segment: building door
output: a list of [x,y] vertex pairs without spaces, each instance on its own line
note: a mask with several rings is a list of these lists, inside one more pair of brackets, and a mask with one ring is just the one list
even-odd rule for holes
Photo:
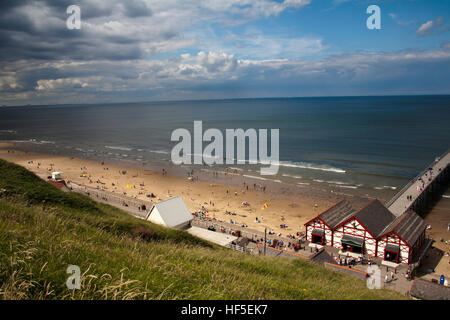
[[398,252],[391,251],[387,250],[385,250],[385,255],[384,260],[387,261],[398,263]]
[[345,235],[344,235],[341,241],[343,251],[349,251],[353,253],[363,253],[364,249],[364,240],[361,238],[355,236]]
[[312,234],[312,243],[314,243],[322,245],[323,243],[323,236],[321,235]]
[[343,248],[343,251],[349,251],[353,253],[362,253],[362,247],[358,246],[351,245],[344,243],[342,244]]
[[392,262],[398,263],[399,259],[400,247],[396,245],[391,244],[387,244],[385,248],[384,260]]

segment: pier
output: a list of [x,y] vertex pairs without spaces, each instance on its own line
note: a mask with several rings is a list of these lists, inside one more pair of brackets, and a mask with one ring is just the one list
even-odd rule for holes
[[437,196],[440,196],[441,194],[448,185],[450,174],[450,150],[438,158],[397,193],[385,206],[396,216],[399,217],[406,211],[411,209],[419,214],[423,214],[430,206]]

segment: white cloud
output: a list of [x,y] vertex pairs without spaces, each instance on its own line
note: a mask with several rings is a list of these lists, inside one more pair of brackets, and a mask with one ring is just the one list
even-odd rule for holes
[[[82,11],[82,28],[79,32],[66,30],[64,1],[52,3],[63,8],[61,16],[56,14],[61,8],[46,7],[44,3],[14,7],[8,29],[17,22],[17,30],[0,30],[9,37],[0,46],[0,83],[1,103],[19,101],[26,103],[70,103],[162,99],[207,98],[206,93],[227,97],[235,95],[316,95],[349,94],[352,86],[363,87],[370,92],[383,89],[395,91],[403,84],[407,90],[414,91],[424,83],[438,90],[449,92],[448,69],[442,66],[450,65],[450,52],[446,43],[441,50],[370,54],[352,54],[328,57],[323,56],[326,46],[320,37],[308,35],[288,36],[247,28],[236,33],[225,27],[222,34],[216,34],[213,25],[228,25],[280,14],[284,10],[301,8],[311,2],[302,0],[167,0],[161,1],[147,0],[126,2],[115,0],[80,0]],[[430,29],[442,27],[443,20],[437,19],[420,31],[426,33]]]
[[[431,34],[434,29],[440,27],[442,27],[443,22],[443,18],[441,17],[440,17],[435,20],[431,20],[424,23],[418,28],[416,32],[419,36],[423,36]],[[444,31],[448,29],[449,28],[440,28],[440,31]]]
[[428,34],[431,33],[432,28],[436,25],[435,24],[434,21],[429,21],[421,25],[417,31],[417,34],[423,36]]
[[20,62],[9,68],[21,71],[0,73],[0,85],[3,103],[9,100],[26,99],[31,102],[66,103],[149,100],[162,99],[206,98],[205,94],[215,92],[215,97],[235,97],[236,91],[245,94],[258,96],[283,95],[299,96],[304,95],[336,95],[349,94],[354,86],[367,90],[359,93],[375,94],[379,92],[395,94],[420,93],[419,89],[425,83],[438,92],[448,92],[448,76],[450,69],[441,67],[450,65],[450,51],[445,49],[426,51],[409,51],[393,53],[362,53],[334,56],[321,60],[301,59],[238,59],[232,54],[221,52],[205,52],[201,51],[194,55],[184,54],[164,60],[108,61],[73,62],[69,61],[50,62],[45,64]]

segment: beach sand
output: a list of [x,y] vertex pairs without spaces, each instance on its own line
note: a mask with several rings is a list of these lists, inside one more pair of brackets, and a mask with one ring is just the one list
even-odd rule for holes
[[[191,181],[186,178],[166,175],[153,171],[127,167],[123,165],[107,163],[70,157],[35,153],[16,150],[13,143],[0,142],[0,158],[21,165],[41,176],[50,175],[54,171],[61,171],[64,179],[80,184],[96,188],[97,186],[111,192],[148,201],[146,194],[152,193],[157,196],[152,200],[156,202],[176,196],[181,196],[191,211],[197,211],[204,206],[208,211],[210,217],[229,222],[230,217],[240,225],[244,223],[250,228],[264,232],[265,227],[285,236],[305,231],[303,224],[345,197],[329,191],[321,192],[308,187],[289,187],[269,188],[264,192],[258,188],[254,191],[253,183],[258,181],[247,181],[249,187],[236,187],[236,183],[229,185],[204,181]],[[444,255],[450,251],[450,246],[439,239],[450,240],[450,233],[446,230],[449,222],[450,199],[443,199],[438,204],[426,217],[426,221],[433,228],[426,233],[437,241],[430,252],[428,260],[423,269],[434,268],[436,272],[430,275],[435,279],[441,274],[450,277],[450,258]],[[357,210],[370,200],[355,196],[349,199]],[[232,216],[225,214],[226,210],[237,214]],[[286,224],[288,229],[281,229],[279,224]],[[242,202],[248,202],[251,206],[244,206]],[[261,220],[260,224],[255,222],[256,217]],[[268,208],[261,209],[267,202]],[[126,170],[126,174],[120,173]]]
[[[279,232],[284,236],[305,230],[303,224],[335,203],[337,199],[332,195],[327,199],[323,196],[312,197],[310,191],[306,195],[302,195],[302,188],[298,188],[297,193],[280,192],[278,190],[264,192],[258,188],[254,190],[253,181],[248,181],[248,190],[242,184],[241,188],[203,181],[192,182],[186,178],[175,177],[157,172],[108,164],[103,165],[99,162],[69,157],[42,154],[13,150],[13,144],[7,143],[0,143],[0,158],[20,165],[32,171],[41,176],[50,175],[54,171],[61,171],[64,179],[70,181],[95,188],[98,186],[108,191],[137,198],[148,201],[146,194],[152,193],[156,194],[155,203],[178,195],[182,197],[191,211],[198,211],[203,205],[209,212],[209,216],[229,223],[230,217],[240,225],[247,224],[249,228],[262,231],[266,228]],[[282,223],[288,225],[288,229],[279,228]],[[225,211],[234,212],[235,216],[226,215]],[[242,202],[248,202],[251,206],[243,206]],[[255,222],[256,217],[261,220],[260,224]],[[269,204],[267,208],[262,209],[265,203]],[[80,177],[84,172],[86,177]],[[126,174],[120,174],[125,170]]]
[[433,249],[428,252],[428,257],[424,264],[422,265],[421,270],[425,271],[429,269],[435,269],[434,273],[430,274],[431,278],[438,279],[443,274],[450,282],[450,231],[447,230],[447,226],[450,222],[450,198],[442,198],[426,216],[425,219],[426,223],[430,225],[431,229],[426,231],[427,237],[434,239],[436,241],[433,245]]

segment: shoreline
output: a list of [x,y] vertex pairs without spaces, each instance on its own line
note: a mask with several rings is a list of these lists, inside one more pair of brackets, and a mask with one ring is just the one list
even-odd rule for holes
[[[87,159],[65,156],[22,151],[13,142],[0,142],[0,158],[19,164],[37,174],[49,174],[53,171],[62,171],[64,180],[69,180],[76,183],[106,190],[148,201],[146,194],[153,193],[157,196],[153,201],[161,201],[177,195],[182,197],[191,211],[199,211],[203,207],[208,210],[210,217],[230,222],[230,216],[225,213],[232,212],[237,214],[231,218],[240,225],[244,223],[251,229],[262,231],[267,228],[283,235],[293,234],[304,231],[303,224],[339,201],[349,196],[356,207],[361,207],[370,199],[354,195],[344,195],[329,189],[315,189],[308,186],[299,187],[282,183],[268,183],[264,181],[265,191],[259,187],[259,181],[238,175],[219,175],[218,179],[212,181],[206,178],[204,174],[199,174],[199,181],[194,182],[171,174],[172,168],[168,169],[168,176],[152,170],[138,168],[106,159],[102,162]],[[279,224],[286,224],[288,229],[281,229]],[[267,202],[268,208],[261,209]],[[256,223],[256,216],[262,222]],[[8,154],[8,150],[15,151]],[[249,206],[243,205],[247,201]],[[120,173],[126,170],[126,174]]]
[[[347,197],[356,197],[372,199],[376,198],[383,202],[391,199],[398,190],[409,181],[408,179],[386,175],[387,181],[369,182],[365,181],[368,175],[379,178],[384,175],[373,173],[365,173],[365,178],[361,177],[361,172],[342,171],[336,172],[336,168],[321,164],[322,159],[310,163],[304,162],[289,165],[285,164],[280,164],[279,172],[275,175],[269,176],[260,175],[260,165],[216,164],[212,166],[205,165],[173,165],[170,159],[170,152],[159,150],[140,149],[136,146],[110,146],[105,144],[115,145],[112,143],[104,143],[104,146],[82,146],[75,144],[66,145],[54,141],[35,139],[28,140],[2,140],[7,143],[14,143],[17,150],[39,153],[72,157],[95,161],[103,161],[109,164],[159,172],[164,168],[172,175],[183,178],[193,169],[200,180],[231,186],[240,187],[244,181],[250,184],[271,185],[271,189],[279,189],[289,187],[302,188],[308,190],[315,189],[314,193],[321,192],[326,194],[330,192]],[[396,179],[394,183],[390,179]],[[218,176],[213,173],[219,172]]]

